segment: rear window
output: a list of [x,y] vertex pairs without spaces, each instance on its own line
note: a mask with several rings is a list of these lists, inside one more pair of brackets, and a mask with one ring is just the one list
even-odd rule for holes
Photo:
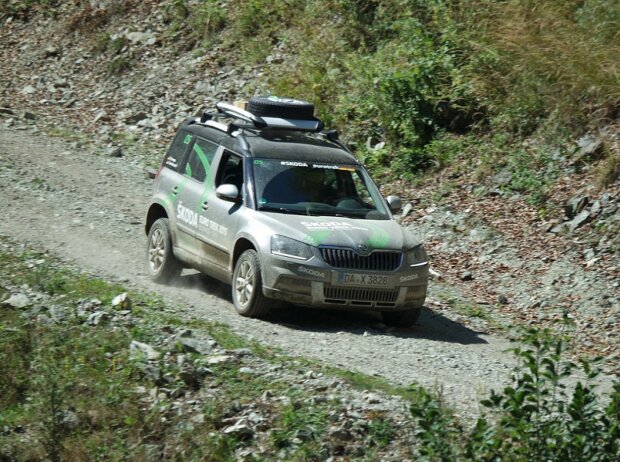
[[185,168],[185,174],[200,182],[204,182],[209,177],[209,184],[212,184],[212,177],[211,166],[217,149],[217,145],[201,138],[197,138],[196,142],[193,144],[191,153]]
[[192,140],[192,135],[183,130],[180,130],[174,140],[168,151],[164,160],[164,166],[178,172],[179,168],[183,161],[186,150]]

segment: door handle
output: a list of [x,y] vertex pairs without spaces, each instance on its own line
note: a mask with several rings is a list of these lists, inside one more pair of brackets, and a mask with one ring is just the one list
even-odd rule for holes
[[207,210],[209,206],[207,202],[203,202],[202,206],[202,210],[205,211]]
[[176,196],[178,193],[179,188],[180,187],[176,186],[172,188],[172,194]]

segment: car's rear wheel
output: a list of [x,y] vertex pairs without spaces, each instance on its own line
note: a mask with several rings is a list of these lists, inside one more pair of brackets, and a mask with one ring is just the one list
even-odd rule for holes
[[422,311],[422,307],[418,307],[412,309],[401,311],[387,312],[383,312],[382,315],[384,322],[389,325],[400,327],[409,327],[415,324],[418,320]]
[[171,235],[168,218],[159,218],[152,226],[149,231],[147,242],[147,272],[152,279],[157,282],[167,282],[179,276],[182,270],[182,265],[176,258],[173,253]]
[[232,283],[232,296],[234,305],[238,313],[247,317],[262,317],[268,314],[270,307],[270,301],[263,295],[262,288],[262,279],[261,274],[260,263],[256,250],[250,249],[244,252],[239,258],[235,266]]

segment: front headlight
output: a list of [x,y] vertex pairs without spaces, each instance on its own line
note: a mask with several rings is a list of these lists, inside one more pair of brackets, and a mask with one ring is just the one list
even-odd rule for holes
[[428,257],[426,252],[422,245],[419,245],[407,251],[406,252],[406,261],[408,265],[413,266],[421,266],[428,263]]
[[306,260],[310,259],[313,255],[311,248],[309,245],[287,237],[279,235],[273,235],[271,238],[271,253],[275,255],[285,256],[295,258]]

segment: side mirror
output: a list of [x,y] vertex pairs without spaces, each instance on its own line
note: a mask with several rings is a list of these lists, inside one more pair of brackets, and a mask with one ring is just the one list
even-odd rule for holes
[[402,207],[402,202],[399,196],[391,195],[386,198],[386,201],[391,212],[395,213],[400,211]]
[[238,200],[239,196],[239,191],[236,185],[230,184],[223,184],[218,186],[215,192],[217,197],[221,199],[234,202]]

